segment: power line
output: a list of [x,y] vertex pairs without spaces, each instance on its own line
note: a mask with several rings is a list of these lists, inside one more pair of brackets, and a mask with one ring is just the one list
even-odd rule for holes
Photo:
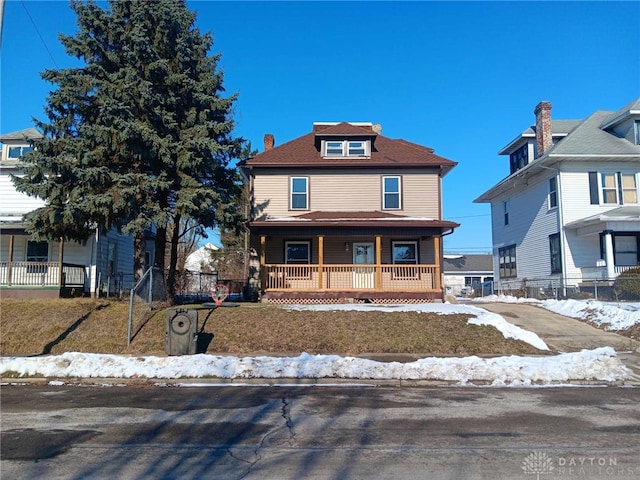
[[451,217],[447,216],[447,218],[455,219],[458,218],[464,218],[483,217],[487,217],[492,216],[489,214],[484,214],[480,215],[475,215],[461,216],[457,216]]
[[54,66],[57,68],[59,68],[51,52],[48,47],[37,26],[26,6],[24,1],[22,0],[21,1],[21,3],[26,13],[34,28],[44,47],[53,62]]

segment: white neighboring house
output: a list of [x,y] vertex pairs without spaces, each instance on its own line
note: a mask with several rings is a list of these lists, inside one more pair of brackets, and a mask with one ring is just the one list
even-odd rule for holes
[[[11,297],[24,298],[82,295],[111,294],[121,290],[131,288],[133,281],[133,240],[131,236],[120,235],[113,230],[103,235],[97,231],[83,243],[55,241],[35,241],[25,229],[23,215],[44,205],[44,200],[16,191],[10,175],[21,175],[20,157],[32,150],[33,141],[42,138],[42,134],[34,128],[30,128],[0,136],[0,141],[3,145],[0,163],[0,293],[3,298]],[[146,266],[154,265],[154,243],[150,238],[147,242]]]
[[458,255],[444,254],[443,259],[443,268],[445,293],[456,296],[463,296],[470,295],[485,282],[493,280],[493,264],[492,255],[488,254],[462,254]]
[[216,270],[213,258],[211,253],[219,250],[219,247],[211,243],[207,243],[187,256],[184,267],[187,270],[191,272],[212,272]]
[[218,282],[218,276],[215,262],[212,256],[212,252],[218,251],[219,247],[211,243],[207,243],[188,255],[185,261],[184,268],[188,273],[187,281],[185,285],[188,294],[208,294]]
[[599,110],[582,120],[551,120],[551,103],[542,101],[535,107],[535,125],[525,130],[498,153],[510,158],[510,174],[474,201],[477,203],[491,203],[494,271],[497,289],[517,289],[523,286],[589,288],[596,280],[611,281],[623,271],[640,263],[640,98],[617,111]]

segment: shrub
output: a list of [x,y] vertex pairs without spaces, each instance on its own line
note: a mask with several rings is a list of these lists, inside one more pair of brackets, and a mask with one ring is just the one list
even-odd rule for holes
[[621,299],[630,300],[640,299],[640,267],[634,267],[620,274],[615,280],[614,287],[616,293]]

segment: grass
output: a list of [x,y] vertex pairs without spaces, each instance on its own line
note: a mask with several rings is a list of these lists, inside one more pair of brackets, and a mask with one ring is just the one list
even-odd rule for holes
[[[426,355],[451,355],[538,354],[543,353],[523,342],[505,338],[493,327],[468,325],[466,314],[440,315],[434,313],[361,311],[328,312],[310,311],[290,311],[280,307],[263,304],[242,304],[233,308],[217,308],[207,319],[208,310],[200,310],[198,326],[202,353],[242,355],[297,355],[301,353],[356,355],[371,353],[400,353]],[[28,300],[2,299],[0,303],[0,355],[23,355],[58,354],[68,351],[144,355],[165,355],[166,310],[149,311],[142,309],[136,312],[133,327],[134,340],[127,347],[128,315],[128,302],[84,299]]]

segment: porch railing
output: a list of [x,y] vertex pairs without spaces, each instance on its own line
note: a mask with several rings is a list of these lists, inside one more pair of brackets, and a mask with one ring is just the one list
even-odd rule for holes
[[436,291],[441,288],[440,279],[440,268],[435,265],[363,265],[359,264],[317,265],[266,264],[264,268],[263,285],[265,290],[298,291],[347,291],[370,290],[385,292],[422,292],[432,290]]
[[86,273],[85,266],[62,263],[62,278],[60,275],[60,262],[34,262],[20,261],[18,262],[0,262],[0,285],[9,286],[33,286],[48,287],[52,286],[63,287],[73,286],[78,287],[84,286],[86,278]]
[[583,281],[598,280],[614,280],[622,273],[632,268],[637,268],[633,266],[614,266],[614,278],[607,278],[607,271],[606,267],[582,267],[581,272]]

